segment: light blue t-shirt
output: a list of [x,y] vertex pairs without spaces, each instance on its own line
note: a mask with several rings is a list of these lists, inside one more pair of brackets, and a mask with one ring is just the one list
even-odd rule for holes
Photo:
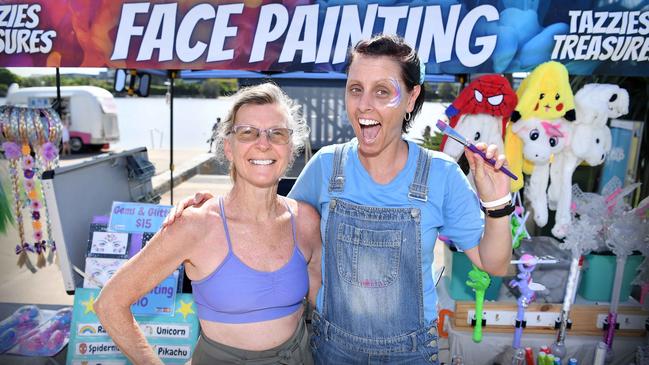
[[[384,185],[375,183],[358,158],[358,142],[354,138],[349,149],[344,171],[345,177],[344,191],[340,197],[353,203],[363,205],[400,208],[405,207],[417,207],[421,209],[422,266],[424,305],[424,315],[427,322],[437,319],[437,300],[432,269],[434,246],[439,233],[447,237],[460,249],[465,250],[477,246],[483,234],[484,216],[479,207],[479,200],[457,163],[444,153],[433,152],[428,181],[428,201],[408,200],[408,189],[414,178],[420,146],[408,140],[408,159],[405,166],[392,181]],[[302,171],[288,197],[310,203],[321,215],[321,236],[323,240],[323,266],[324,268],[325,231],[327,224],[330,197],[328,187],[333,168],[333,158],[335,146],[326,146],[317,152]],[[322,308],[322,289],[317,295],[317,307]]]

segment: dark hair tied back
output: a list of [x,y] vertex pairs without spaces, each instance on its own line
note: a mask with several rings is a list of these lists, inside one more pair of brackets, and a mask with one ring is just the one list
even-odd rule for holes
[[405,83],[408,91],[411,92],[416,85],[421,85],[421,90],[416,100],[412,112],[412,117],[407,122],[404,118],[402,125],[402,132],[406,133],[411,126],[411,123],[421,110],[425,96],[425,89],[423,84],[421,83],[420,60],[415,49],[408,44],[402,37],[395,35],[380,34],[368,39],[359,41],[351,50],[347,69],[347,73],[356,55],[373,56],[385,56],[390,57],[399,63],[401,70],[401,77]]

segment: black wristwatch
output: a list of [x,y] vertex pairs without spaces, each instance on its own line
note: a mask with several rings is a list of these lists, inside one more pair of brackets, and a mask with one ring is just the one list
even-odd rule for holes
[[489,217],[494,218],[499,218],[507,216],[514,212],[515,208],[515,206],[511,203],[506,206],[500,209],[488,210],[485,208],[481,206],[482,211]]

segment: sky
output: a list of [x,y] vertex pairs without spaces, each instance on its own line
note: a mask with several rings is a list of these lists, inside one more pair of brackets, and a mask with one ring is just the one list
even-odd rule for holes
[[[8,67],[7,69],[13,73],[18,75],[22,77],[37,75],[55,75],[57,69],[53,67]],[[90,68],[68,67],[63,67],[59,69],[61,74],[68,74],[73,73],[78,74],[80,73],[92,75],[96,75],[101,72],[106,70],[106,68]]]

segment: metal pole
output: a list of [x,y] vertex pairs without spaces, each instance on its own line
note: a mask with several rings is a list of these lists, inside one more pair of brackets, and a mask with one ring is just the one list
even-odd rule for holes
[[61,88],[60,75],[59,67],[56,67],[56,96],[57,94],[56,110],[59,116],[62,117],[61,114],[62,103],[60,89]]
[[174,170],[173,155],[173,113],[174,91],[174,80],[176,76],[176,71],[171,71],[169,75],[170,75],[170,163],[169,167],[170,171],[170,202],[173,206],[173,198],[174,181],[173,174]]

